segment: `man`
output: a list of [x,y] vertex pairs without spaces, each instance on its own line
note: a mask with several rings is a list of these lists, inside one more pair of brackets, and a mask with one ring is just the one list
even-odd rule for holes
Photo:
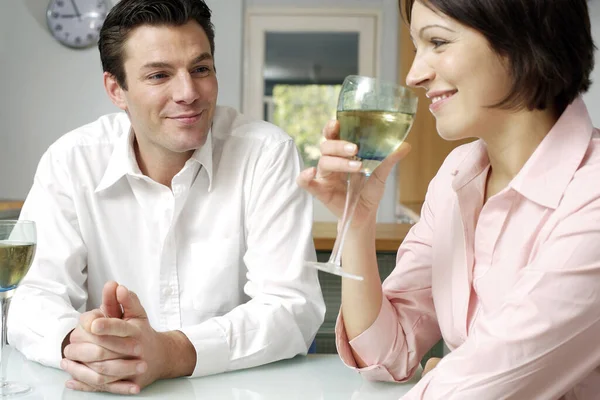
[[9,341],[32,360],[62,368],[73,377],[65,385],[71,389],[131,394],[158,379],[182,376],[198,376],[254,366],[306,353],[324,317],[324,305],[315,270],[302,267],[304,258],[314,259],[311,231],[311,201],[294,183],[302,165],[292,140],[279,129],[265,122],[252,120],[228,108],[216,106],[218,88],[214,64],[214,33],[209,9],[201,0],[122,0],[111,10],[100,33],[99,48],[104,71],[104,84],[111,101],[126,113],[108,115],[63,136],[42,157],[21,217],[37,221],[39,245],[33,267],[13,298],[9,320]]

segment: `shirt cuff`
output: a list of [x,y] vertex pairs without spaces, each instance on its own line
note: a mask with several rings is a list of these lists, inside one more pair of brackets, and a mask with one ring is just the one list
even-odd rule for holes
[[[341,359],[349,367],[357,370],[362,375],[369,380],[388,381],[394,381],[395,379],[383,364],[384,360],[389,356],[390,343],[394,341],[396,337],[395,333],[397,328],[393,323],[393,319],[394,310],[390,302],[384,296],[378,316],[372,325],[360,335],[349,341],[345,330],[342,312],[339,312],[336,324],[336,346]],[[359,368],[354,357],[352,349],[369,367]]]
[[208,320],[200,324],[181,328],[179,330],[186,335],[194,347],[196,352],[196,365],[190,378],[215,374],[226,371],[230,362],[230,348],[223,330],[215,320]]
[[79,323],[79,318],[66,318],[68,319],[61,320],[53,331],[53,334],[46,335],[39,348],[40,351],[37,356],[32,354],[29,358],[33,359],[42,364],[56,368],[60,368],[60,362],[62,359],[62,344],[65,338],[72,330],[76,328]]

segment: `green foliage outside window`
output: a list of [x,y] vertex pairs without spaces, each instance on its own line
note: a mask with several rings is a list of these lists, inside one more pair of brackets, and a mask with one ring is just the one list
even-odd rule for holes
[[305,166],[316,166],[320,155],[319,147],[322,140],[322,130],[327,121],[335,117],[338,97],[342,85],[275,85],[273,91],[273,100],[274,106],[273,123],[279,126],[293,138],[303,158]]

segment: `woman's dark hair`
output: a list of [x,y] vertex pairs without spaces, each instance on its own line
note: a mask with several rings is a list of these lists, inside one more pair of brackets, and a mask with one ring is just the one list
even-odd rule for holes
[[131,31],[140,26],[145,25],[158,26],[162,25],[173,26],[181,26],[192,20],[196,21],[203,29],[207,36],[210,44],[211,53],[214,57],[214,27],[211,21],[211,11],[203,0],[121,0],[109,12],[100,31],[98,44],[103,70],[115,76],[118,83],[123,89],[127,90],[126,77],[124,66],[124,46]]
[[511,109],[525,107],[531,110],[554,107],[559,114],[580,94],[586,92],[591,84],[590,75],[594,66],[594,43],[592,37],[587,0],[399,0],[400,8],[404,4],[404,19],[410,23],[412,7],[417,1],[436,12],[440,12],[464,25],[477,30],[487,39],[493,51],[509,60],[509,67],[512,78],[512,87],[507,97],[494,106]]

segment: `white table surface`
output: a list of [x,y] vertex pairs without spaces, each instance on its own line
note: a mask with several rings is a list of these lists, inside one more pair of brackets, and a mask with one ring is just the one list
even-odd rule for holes
[[361,377],[358,373],[344,366],[337,355],[310,355],[306,357],[300,356],[255,368],[192,379],[182,378],[157,382],[144,389],[136,396],[121,396],[109,394],[76,392],[65,388],[64,384],[69,376],[65,372],[28,361],[17,351],[8,347],[9,352],[6,366],[8,379],[22,382],[33,386],[33,391],[25,395],[14,397],[15,400],[52,399],[89,399],[130,398],[175,399],[274,400],[389,400],[397,400],[409,391],[415,382],[408,383],[370,382]]

